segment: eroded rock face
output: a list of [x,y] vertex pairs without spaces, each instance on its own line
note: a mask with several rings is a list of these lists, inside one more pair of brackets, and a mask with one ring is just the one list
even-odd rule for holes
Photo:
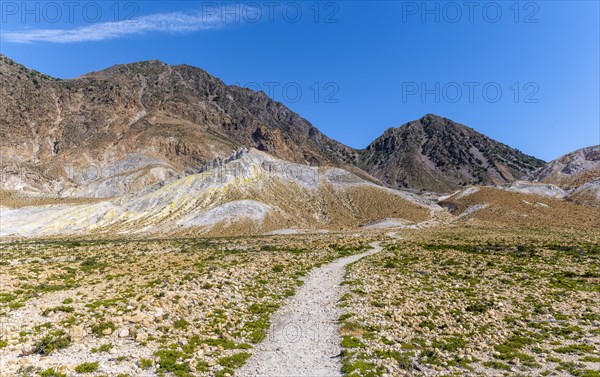
[[[364,180],[349,172],[338,168],[322,168],[290,163],[254,149],[235,156],[235,158],[201,173],[182,177],[118,198],[90,203],[66,203],[42,206],[27,206],[3,209],[0,236],[37,236],[53,234],[89,234],[93,232],[106,232],[126,234],[143,233],[167,234],[194,229],[208,233],[219,234],[223,232],[250,234],[269,232],[286,226],[312,229],[357,227],[367,222],[383,218],[402,218],[412,223],[427,220],[431,209],[436,207],[432,201],[410,193],[388,189]],[[133,316],[127,320],[133,323],[143,322],[145,318]]]

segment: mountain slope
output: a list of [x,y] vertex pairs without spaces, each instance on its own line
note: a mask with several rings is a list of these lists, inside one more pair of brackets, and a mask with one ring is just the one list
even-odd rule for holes
[[600,211],[596,208],[579,205],[557,198],[526,193],[511,191],[499,188],[485,187],[470,187],[442,200],[439,204],[449,209],[451,213],[457,217],[456,222],[480,222],[491,225],[519,226],[546,229],[552,228],[569,229],[582,229],[595,230],[600,228]]
[[583,204],[589,204],[600,206],[600,144],[575,151],[552,161],[527,177],[529,181],[555,185],[567,191],[567,199]]
[[[62,192],[74,187],[95,183],[89,192],[104,196],[112,196],[135,190],[186,170],[194,171],[218,156],[226,156],[242,146],[254,147],[293,162],[324,165],[343,164],[345,156],[352,153],[351,149],[326,137],[306,121],[283,105],[272,100],[263,93],[228,85],[200,69],[184,65],[170,66],[157,60],[116,66],[71,80],[58,80],[28,69],[3,56],[0,60],[0,83],[3,101],[0,105],[0,130],[5,189],[30,189],[49,192]],[[111,178],[124,175],[128,177],[112,183]]]
[[68,196],[108,198],[134,192],[172,177],[198,172],[205,164],[219,157],[223,158],[241,147],[256,148],[288,161],[311,165],[340,167],[368,180],[396,188],[409,188],[446,192],[466,184],[492,184],[509,182],[541,166],[541,162],[447,119],[429,115],[398,128],[388,130],[363,151],[351,148],[327,137],[305,120],[282,104],[272,100],[265,93],[226,84],[201,69],[185,65],[171,66],[156,60],[115,66],[74,79],[59,80],[29,69],[0,54],[0,87],[3,99],[0,103],[0,134],[2,189],[31,191]]
[[576,188],[584,184],[600,177],[600,145],[596,145],[574,151],[548,163],[540,169],[532,173],[528,178],[529,181],[553,184],[567,190]]
[[465,126],[435,115],[429,114],[420,119],[406,124],[398,128],[389,129],[360,153],[359,167],[393,187],[410,188],[446,192],[468,184],[500,184],[512,181],[542,166],[543,162],[493,140]]
[[289,228],[314,229],[332,229],[355,228],[377,220],[392,218],[410,223],[427,220],[431,209],[438,206],[415,195],[381,187],[366,181],[353,174],[339,168],[320,168],[286,162],[259,151],[237,153],[235,158],[199,174],[194,174],[165,183],[148,187],[141,192],[102,202],[85,204],[72,203],[68,204],[11,208],[2,208],[1,236],[24,236],[31,237],[61,234],[120,233],[154,233],[169,234],[192,231],[221,235],[228,234],[254,234]]

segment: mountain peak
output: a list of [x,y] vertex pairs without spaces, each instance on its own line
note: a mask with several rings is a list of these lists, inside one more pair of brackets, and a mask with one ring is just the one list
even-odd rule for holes
[[449,119],[432,113],[428,113],[419,119],[420,122],[423,122],[448,121]]
[[540,167],[543,162],[489,138],[473,129],[451,120],[434,114],[426,114],[422,118],[388,130],[371,144],[362,152],[360,167],[393,187],[404,188],[415,188],[425,190],[443,192],[451,191],[459,187],[472,184],[504,184],[515,180]]
[[159,60],[149,60],[145,61],[133,62],[131,63],[117,64],[101,70],[90,72],[80,77],[85,78],[100,78],[104,79],[121,76],[127,76],[133,74],[140,74],[145,76],[151,73],[161,73],[171,68],[171,66]]

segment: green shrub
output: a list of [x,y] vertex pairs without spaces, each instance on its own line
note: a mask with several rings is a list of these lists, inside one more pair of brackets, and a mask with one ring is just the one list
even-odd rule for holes
[[109,352],[113,347],[114,346],[110,343],[106,343],[97,348],[92,348],[91,351],[93,353],[105,352]]
[[95,372],[98,368],[100,363],[96,362],[85,362],[75,367],[75,371],[78,373],[91,373]]
[[63,373],[58,372],[54,369],[52,368],[50,368],[38,374],[42,377],[67,377],[67,375]]
[[216,377],[224,377],[227,375],[231,376],[235,373],[233,369],[229,368],[224,368],[216,373],[215,376]]
[[554,349],[554,351],[558,353],[569,354],[581,354],[590,353],[595,351],[595,347],[591,345],[581,344],[575,344],[567,346],[561,347]]
[[196,365],[196,371],[201,372],[208,372],[209,370],[209,365],[207,361],[203,360],[199,360]]
[[176,329],[180,329],[185,330],[190,324],[189,322],[184,319],[180,319],[176,321],[175,321],[173,325]]
[[93,258],[89,258],[83,261],[80,265],[81,270],[85,272],[90,272],[95,269],[102,269],[108,266],[108,263],[104,262],[99,262],[94,256]]
[[49,308],[44,309],[44,311],[42,313],[43,316],[47,316],[52,312],[59,312],[72,313],[74,312],[74,308],[71,306],[67,306],[61,305],[63,306],[60,306]]
[[502,362],[496,361],[488,361],[483,363],[484,366],[490,368],[500,370],[510,370],[510,366]]
[[229,356],[218,359],[218,364],[225,367],[234,368],[238,368],[244,365],[246,361],[250,356],[250,354],[249,353],[241,352],[243,353],[239,353]]
[[272,270],[274,272],[279,273],[284,271],[284,266],[280,264],[278,264],[274,266],[273,265]]
[[59,331],[52,334],[46,335],[36,343],[34,347],[37,352],[46,355],[50,354],[56,350],[67,348],[70,344],[69,339],[65,335],[64,331]]
[[363,347],[364,345],[359,339],[354,337],[348,336],[343,336],[342,339],[341,346],[344,348],[356,348]]
[[160,366],[159,371],[169,372],[173,372],[180,375],[184,375],[186,374],[181,372],[189,372],[190,370],[189,364],[186,362],[179,362],[179,359],[184,359],[190,356],[178,350],[170,349],[162,349],[155,352],[154,355],[158,358],[157,362]]
[[102,322],[93,326],[92,327],[92,333],[96,335],[97,336],[102,336],[104,331],[107,329],[111,329],[113,331],[117,328],[113,322]]
[[150,369],[153,365],[153,361],[150,359],[145,358],[141,358],[139,361],[139,367],[144,370]]

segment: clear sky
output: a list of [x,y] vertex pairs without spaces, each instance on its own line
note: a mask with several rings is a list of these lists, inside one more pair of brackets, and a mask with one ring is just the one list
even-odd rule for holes
[[598,1],[528,1],[386,2],[314,1],[199,2],[115,1],[103,2],[41,2],[1,1],[0,5],[1,31],[1,53],[29,67],[59,78],[69,78],[116,64],[154,59],[173,64],[187,64],[200,67],[227,82],[262,90],[300,114],[329,136],[356,148],[364,147],[385,130],[430,113],[445,116],[537,157],[549,160],[579,148],[600,143],[600,9]]

